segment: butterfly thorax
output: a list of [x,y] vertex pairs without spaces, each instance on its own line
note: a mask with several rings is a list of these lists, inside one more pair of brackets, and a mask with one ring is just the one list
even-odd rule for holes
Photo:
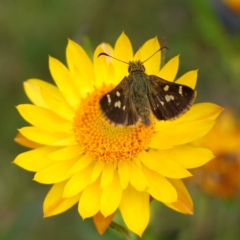
[[137,62],[130,62],[129,65],[129,76],[128,76],[131,92],[133,104],[135,106],[137,114],[141,119],[144,124],[144,125],[148,126],[151,124],[150,117],[150,112],[151,112],[149,103],[147,95],[148,89],[148,77],[145,73],[145,68],[141,62],[139,61],[135,61]]

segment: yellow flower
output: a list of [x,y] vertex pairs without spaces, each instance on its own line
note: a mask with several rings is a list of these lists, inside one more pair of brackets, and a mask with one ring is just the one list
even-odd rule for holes
[[[36,172],[34,180],[40,183],[53,185],[45,199],[43,209],[45,218],[65,211],[77,203],[79,213],[83,219],[93,217],[97,230],[102,234],[110,223],[118,207],[124,220],[130,230],[141,236],[149,221],[150,215],[149,204],[151,198],[162,202],[175,210],[183,213],[192,214],[193,210],[192,202],[187,190],[181,180],[192,175],[187,169],[198,167],[210,160],[213,156],[210,150],[189,145],[188,143],[205,135],[213,126],[216,118],[221,111],[221,107],[210,103],[195,104],[186,114],[174,121],[155,121],[152,117],[152,123],[151,127],[145,127],[142,123],[129,127],[125,126],[121,127],[114,126],[108,123],[100,112],[99,101],[102,96],[115,86],[128,74],[126,65],[122,63],[105,56],[97,57],[100,52],[105,52],[123,61],[138,60],[143,61],[160,48],[157,38],[151,39],[144,44],[134,56],[131,44],[127,36],[123,33],[118,39],[114,48],[105,43],[100,44],[94,52],[93,63],[82,48],[74,42],[69,40],[66,53],[68,69],[57,59],[50,57],[49,65],[52,76],[57,86],[48,83],[37,79],[29,79],[23,84],[27,95],[34,104],[23,104],[16,107],[25,120],[32,125],[19,129],[19,134],[16,138],[16,142],[34,149],[17,156],[13,162],[26,170]],[[147,74],[154,74],[170,81],[174,80],[178,70],[179,56],[173,58],[159,70],[161,57],[159,52],[144,64]],[[175,81],[194,88],[196,83],[197,71],[190,71]]]
[[203,190],[213,195],[224,198],[230,198],[235,196],[239,193],[240,187],[240,129],[239,124],[233,113],[229,110],[223,113],[214,127],[207,135],[197,141],[195,145],[205,147],[211,149],[216,157],[205,165],[203,168],[199,169],[194,172],[198,178],[194,177]]

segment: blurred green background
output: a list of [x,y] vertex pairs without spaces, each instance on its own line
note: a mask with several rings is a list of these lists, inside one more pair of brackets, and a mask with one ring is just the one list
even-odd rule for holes
[[[19,128],[26,125],[15,109],[16,105],[29,102],[24,93],[22,85],[23,81],[33,77],[52,82],[48,67],[48,55],[54,56],[65,63],[65,50],[68,38],[72,39],[84,46],[90,55],[100,42],[108,42],[113,45],[120,34],[124,30],[131,40],[135,51],[148,39],[158,35],[159,41],[165,36],[166,44],[170,50],[166,54],[166,60],[181,53],[178,77],[190,70],[199,69],[197,102],[214,102],[226,108],[231,108],[239,114],[240,100],[240,14],[232,11],[219,0],[197,0],[193,1],[181,0],[70,0],[0,0],[0,146],[0,239],[9,240],[35,240],[66,239],[73,240],[124,239],[110,228],[103,236],[98,235],[91,220],[82,221],[77,212],[76,207],[60,215],[46,219],[42,217],[42,204],[49,187],[32,181],[33,173],[27,172],[11,163],[17,154],[26,150],[15,144],[13,140]],[[240,239],[240,219],[239,198],[229,202],[204,194],[200,189],[189,187],[195,206],[194,216],[186,216],[168,209],[160,203],[153,202],[151,207],[152,213],[150,224],[143,236],[143,240],[234,240]]]

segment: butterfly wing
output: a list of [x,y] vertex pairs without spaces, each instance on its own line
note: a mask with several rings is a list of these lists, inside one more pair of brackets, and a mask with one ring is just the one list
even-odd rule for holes
[[151,109],[153,113],[158,120],[168,120],[176,118],[186,112],[190,108],[193,103],[195,99],[195,91],[189,87],[184,85],[179,84],[167,81],[158,77],[154,75],[149,75],[148,88],[148,97]]
[[103,114],[109,122],[115,125],[125,125],[127,126],[136,124],[138,122],[139,118],[132,100],[132,91],[130,87],[129,89],[129,84],[128,77],[125,77],[115,88],[103,96],[100,100],[100,107]]

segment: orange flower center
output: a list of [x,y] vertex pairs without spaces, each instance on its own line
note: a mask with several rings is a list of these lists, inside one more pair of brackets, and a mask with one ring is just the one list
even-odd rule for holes
[[101,112],[99,102],[102,96],[111,90],[114,86],[104,86],[99,89],[95,89],[95,91],[87,95],[87,97],[83,98],[81,103],[76,113],[74,121],[74,130],[76,139],[79,144],[84,150],[86,154],[90,155],[93,159],[105,162],[112,162],[127,161],[134,157],[147,148],[152,136],[154,127],[154,118],[151,116],[152,125],[148,127],[144,126],[140,121],[136,126],[114,126],[107,121]]

